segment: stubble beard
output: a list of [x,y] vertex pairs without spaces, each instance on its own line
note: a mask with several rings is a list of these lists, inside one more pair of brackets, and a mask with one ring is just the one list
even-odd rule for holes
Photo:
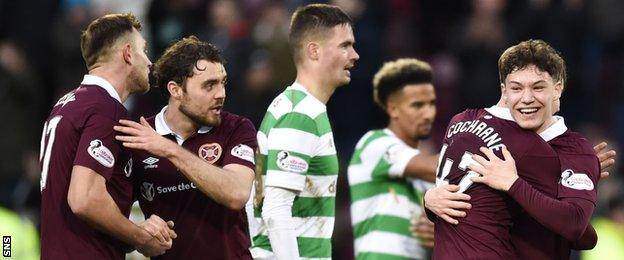
[[138,70],[139,69],[134,69],[129,78],[130,78],[130,93],[135,93],[144,94],[148,92],[149,90],[149,80],[147,75],[143,76]]
[[207,117],[203,117],[192,111],[185,105],[188,102],[187,99],[183,99],[185,100],[180,104],[179,109],[181,113],[192,120],[194,124],[201,126],[210,126],[215,127],[220,125],[221,121],[221,116],[219,115],[215,118]]

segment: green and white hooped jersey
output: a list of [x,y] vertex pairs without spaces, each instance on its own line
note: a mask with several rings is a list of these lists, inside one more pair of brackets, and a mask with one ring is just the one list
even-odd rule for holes
[[[313,96],[301,84],[295,83],[274,99],[267,111],[257,135],[260,154],[260,162],[262,169],[263,185],[299,191],[293,203],[292,214],[300,257],[304,259],[316,259],[331,258],[331,240],[334,224],[336,184],[338,172],[338,161],[331,128],[325,105]],[[266,224],[261,219],[261,205],[253,211],[256,219],[261,224],[253,240],[252,253],[255,259],[272,255]]]
[[412,215],[421,213],[421,197],[427,187],[432,187],[432,183],[416,179],[406,178],[403,174],[410,159],[420,151],[410,147],[394,135],[388,128],[379,130],[371,130],[362,137],[357,144],[348,169],[348,179],[350,187],[351,201],[351,216],[355,241],[354,246],[356,259],[422,259],[424,252],[415,238],[411,236],[409,229]]

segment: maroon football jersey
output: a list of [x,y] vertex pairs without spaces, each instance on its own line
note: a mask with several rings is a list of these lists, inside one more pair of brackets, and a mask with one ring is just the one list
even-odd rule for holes
[[449,124],[444,139],[437,172],[437,184],[447,183],[459,185],[462,191],[471,196],[472,209],[466,211],[466,217],[459,219],[459,224],[452,225],[437,217],[435,223],[435,245],[433,253],[433,259],[517,259],[510,235],[513,217],[520,211],[517,204],[506,194],[481,184],[472,183],[469,177],[478,175],[466,168],[472,162],[471,155],[476,154],[484,155],[479,152],[479,147],[488,147],[501,157],[501,148],[505,145],[514,157],[520,177],[535,175],[547,170],[558,172],[559,164],[554,150],[536,133],[522,129],[513,121],[507,109],[493,107],[486,109],[475,109],[467,110],[455,116]]
[[[595,204],[597,195],[596,185],[600,177],[599,162],[589,141],[578,133],[567,130],[562,119],[541,134],[557,153],[560,163],[558,174],[542,174],[522,177],[535,188],[551,197],[559,199],[568,198],[585,199]],[[513,243],[520,258],[525,259],[570,259],[571,243],[561,236],[549,230],[527,214],[522,214],[514,221],[515,225],[511,230]],[[565,218],[559,221],[566,221]]]
[[[232,210],[216,202],[204,194],[168,160],[142,151],[136,151],[133,171],[138,199],[145,217],[155,213],[166,220],[173,220],[178,237],[174,240],[172,248],[163,255],[152,259],[251,259],[247,220],[245,210]],[[183,141],[178,139],[182,146],[215,166],[222,167],[231,164],[240,164],[255,170],[254,153],[257,146],[256,131],[251,121],[243,117],[222,111],[220,125],[212,128],[202,127],[197,133]],[[165,110],[148,120],[158,133],[176,141],[175,137],[162,118]]]
[[42,171],[41,178],[42,199],[41,220],[41,259],[123,259],[127,246],[120,241],[96,230],[72,213],[67,201],[68,191],[73,165],[80,165],[91,169],[105,178],[107,190],[125,216],[129,215],[132,199],[132,183],[125,172],[129,173],[130,155],[114,137],[116,133],[113,129],[120,119],[127,119],[127,111],[120,102],[118,95],[110,83],[99,77],[86,75],[80,86],[63,97],[55,104],[50,115],[45,123],[41,141],[41,151],[40,155]]

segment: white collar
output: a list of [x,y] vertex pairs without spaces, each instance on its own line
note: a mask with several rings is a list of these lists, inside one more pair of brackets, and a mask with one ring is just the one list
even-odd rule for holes
[[547,142],[561,135],[567,131],[568,129],[566,125],[565,126],[564,118],[560,116],[553,116],[553,117],[556,121],[556,122],[546,129],[540,133],[538,134]]
[[290,88],[295,89],[301,91],[305,93],[313,99],[311,100],[317,101],[314,103],[319,103],[317,104],[323,107],[327,107],[325,106],[327,105],[319,100],[309,92],[307,88],[300,83],[295,81],[290,87]]
[[84,85],[96,85],[101,87],[107,91],[109,95],[121,103],[122,103],[119,94],[112,85],[112,84],[105,79],[98,76],[92,75],[86,74],[88,75],[85,75],[81,84]]
[[[156,115],[155,120],[155,129],[158,134],[162,135],[166,135],[173,134],[176,138],[177,139],[181,139],[181,137],[170,129],[166,123],[164,118],[164,114],[168,106],[166,106],[162,108],[162,110]],[[202,126],[198,129],[197,133],[202,134],[208,133],[212,128],[213,127],[207,126]]]
[[510,110],[507,108],[495,105],[488,108],[485,108],[485,110],[494,116],[498,117],[499,118],[511,121],[515,121],[512,116]]

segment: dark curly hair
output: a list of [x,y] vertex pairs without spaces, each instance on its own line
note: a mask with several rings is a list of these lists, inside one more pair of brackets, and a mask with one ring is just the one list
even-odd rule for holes
[[382,67],[375,75],[373,79],[373,96],[374,100],[382,109],[386,108],[388,98],[393,94],[403,89],[407,85],[425,83],[432,83],[432,70],[430,65],[426,62],[417,59],[409,58],[404,58],[384,63]]
[[153,75],[159,88],[165,97],[169,97],[169,93],[166,85],[171,81],[175,82],[185,90],[187,78],[193,77],[193,68],[201,69],[197,67],[198,60],[206,60],[210,62],[224,64],[224,60],[221,55],[221,52],[213,45],[209,43],[201,41],[195,36],[189,36],[178,41],[168,48],[165,52],[157,61],[154,66]]
[[498,60],[499,75],[501,83],[504,83],[506,77],[510,74],[517,70],[523,69],[531,65],[534,65],[542,71],[548,72],[555,82],[561,81],[561,83],[565,83],[567,75],[565,62],[558,51],[551,47],[549,44],[542,40],[531,40],[524,41],[505,50]]

